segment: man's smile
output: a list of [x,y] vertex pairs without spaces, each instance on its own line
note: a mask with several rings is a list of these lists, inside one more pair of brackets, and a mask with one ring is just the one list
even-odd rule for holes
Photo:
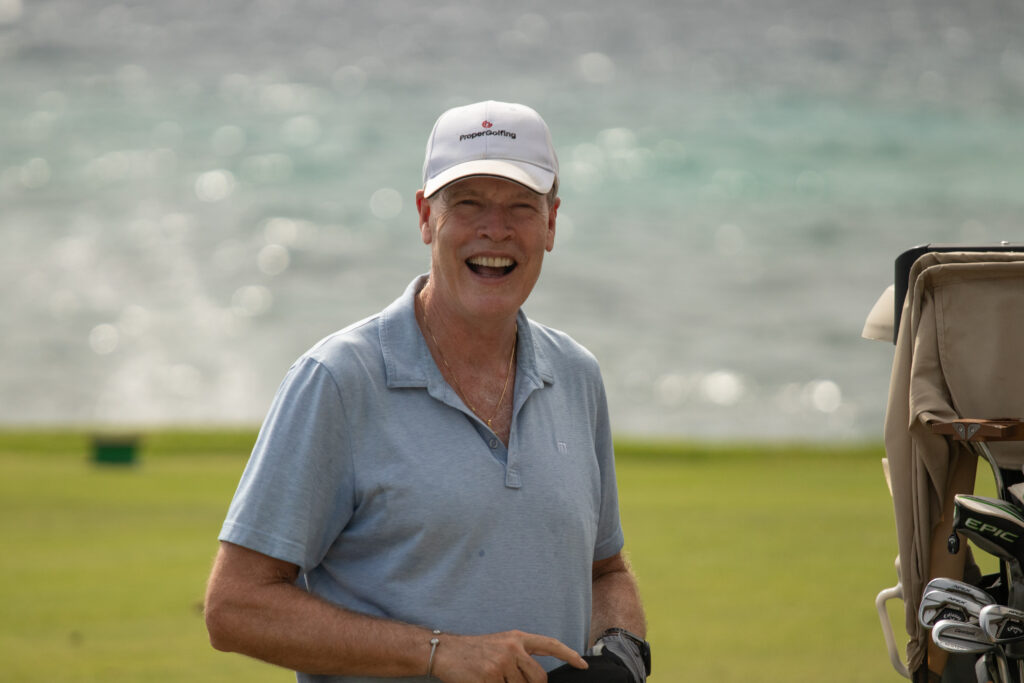
[[509,257],[500,257],[474,256],[466,260],[468,267],[476,274],[488,277],[500,277],[508,274],[514,270],[516,266],[516,261]]

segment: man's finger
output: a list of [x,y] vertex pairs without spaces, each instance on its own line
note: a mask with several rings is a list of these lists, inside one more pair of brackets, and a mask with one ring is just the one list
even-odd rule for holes
[[518,673],[522,676],[522,680],[528,683],[546,683],[546,672],[531,656],[526,659],[517,661]]
[[529,635],[524,641],[524,646],[531,655],[545,655],[554,657],[569,664],[575,668],[584,669],[588,668],[588,664],[579,653],[557,640],[549,637],[537,635]]

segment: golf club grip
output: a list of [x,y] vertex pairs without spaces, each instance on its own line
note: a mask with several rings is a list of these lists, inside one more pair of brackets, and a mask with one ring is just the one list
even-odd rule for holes
[[631,673],[622,665],[607,657],[592,655],[588,655],[583,657],[590,667],[585,670],[578,669],[566,664],[548,672],[548,683],[634,683]]

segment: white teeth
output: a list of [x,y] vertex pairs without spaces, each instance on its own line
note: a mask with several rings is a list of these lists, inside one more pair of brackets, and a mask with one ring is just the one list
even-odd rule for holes
[[480,256],[476,257],[471,257],[468,261],[470,264],[479,266],[495,268],[503,268],[511,266],[514,264],[513,259],[506,257],[487,257]]

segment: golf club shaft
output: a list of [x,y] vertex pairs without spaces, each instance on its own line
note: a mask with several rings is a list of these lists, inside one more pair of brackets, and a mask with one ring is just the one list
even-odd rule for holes
[[1007,659],[1001,647],[996,648],[996,656],[999,676],[1004,683],[1011,683],[1010,673]]

